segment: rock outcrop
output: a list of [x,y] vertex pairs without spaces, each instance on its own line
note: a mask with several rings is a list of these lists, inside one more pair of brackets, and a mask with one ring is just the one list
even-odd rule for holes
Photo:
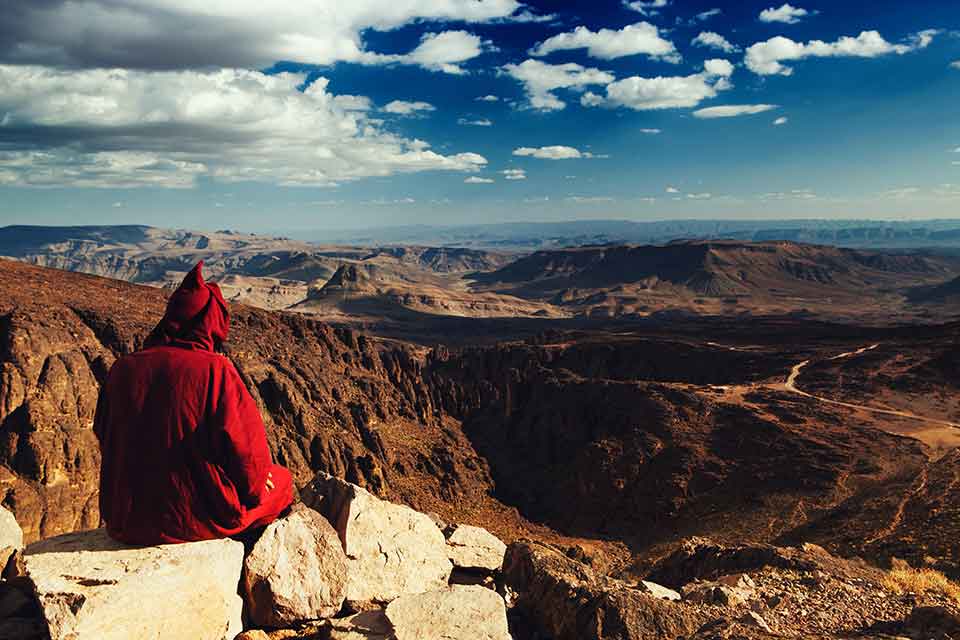
[[23,548],[23,533],[18,523],[13,514],[0,506],[0,573],[6,567],[12,556]]
[[347,559],[346,599],[354,603],[388,602],[402,595],[429,591],[446,586],[452,570],[443,534],[429,517],[408,507],[380,500],[362,488],[325,474],[319,474],[301,493],[304,503],[322,513],[333,525],[342,543]]
[[455,568],[471,571],[488,572],[498,571],[501,567],[506,549],[506,545],[497,537],[480,527],[460,524],[448,527],[444,532],[447,540],[449,558]]
[[364,612],[345,619],[331,621],[330,640],[511,640],[503,598],[485,587],[456,585],[435,591],[402,596],[391,602],[386,608]]
[[268,526],[248,553],[244,563],[243,590],[250,618],[255,625],[266,627],[284,627],[335,616],[343,605],[347,575],[346,559],[337,533],[323,516],[308,507],[299,504],[294,506],[291,513]]
[[694,634],[709,618],[709,614],[691,605],[665,600],[620,581],[597,575],[588,567],[543,544],[532,542],[517,542],[508,547],[504,568],[504,582],[516,595],[515,608],[538,629],[556,640],[637,640],[653,638],[675,638]]
[[127,547],[110,539],[102,529],[51,538],[29,546],[24,553],[25,576],[36,594],[52,640],[128,640],[132,638],[162,638],[166,640],[231,640],[242,631],[242,600],[237,593],[243,562],[243,544],[232,540],[223,540],[140,548]]

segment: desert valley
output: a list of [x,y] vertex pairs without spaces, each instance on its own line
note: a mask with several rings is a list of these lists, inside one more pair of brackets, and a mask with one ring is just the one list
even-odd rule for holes
[[[779,241],[684,240],[658,245],[589,246],[516,253],[419,246],[337,247],[222,232],[211,234],[141,228],[0,229],[3,354],[0,400],[3,505],[15,515],[27,543],[97,526],[98,447],[91,428],[99,386],[115,358],[138,349],[162,311],[169,286],[200,258],[233,301],[234,326],[228,350],[266,421],[271,450],[303,488],[322,471],[441,520],[483,527],[508,544],[515,566],[490,584],[516,594],[509,620],[514,638],[640,638],[667,624],[663,637],[881,637],[930,632],[956,604],[949,592],[904,590],[889,576],[898,563],[960,579],[954,535],[960,525],[960,369],[960,308],[955,294],[960,258],[924,251],[847,249]],[[676,604],[640,594],[643,579],[691,595]],[[703,595],[713,579],[743,575],[727,595]],[[611,634],[595,627],[595,616],[616,617],[623,630]],[[320,628],[277,637],[345,637]],[[563,596],[576,587],[589,597]]]

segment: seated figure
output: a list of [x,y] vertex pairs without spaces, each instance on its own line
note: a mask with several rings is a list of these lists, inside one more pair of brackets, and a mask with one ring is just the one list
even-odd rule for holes
[[261,415],[232,362],[218,351],[227,338],[229,322],[228,308],[218,286],[203,281],[201,260],[172,295],[163,318],[147,339],[143,350],[121,358],[113,365],[100,395],[94,425],[102,456],[99,499],[101,515],[112,538],[124,543],[138,545],[185,542],[234,536],[268,525],[290,505],[294,496],[289,470],[272,463]]

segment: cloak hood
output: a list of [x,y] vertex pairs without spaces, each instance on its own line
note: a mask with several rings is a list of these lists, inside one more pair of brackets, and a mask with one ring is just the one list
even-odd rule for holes
[[165,314],[146,340],[145,348],[168,345],[213,351],[218,345],[226,341],[229,329],[229,314],[226,302],[217,284],[205,282],[202,274],[203,260],[196,264],[169,298]]

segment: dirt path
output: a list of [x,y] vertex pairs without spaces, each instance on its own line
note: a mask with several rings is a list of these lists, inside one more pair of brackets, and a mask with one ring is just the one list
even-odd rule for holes
[[[920,421],[955,428],[960,428],[960,424],[948,421],[920,416],[909,412],[873,407],[866,405],[845,402],[831,399],[809,393],[797,387],[797,379],[802,371],[811,361],[806,360],[792,367],[784,386],[787,391],[825,403],[846,408],[878,414],[894,416],[907,419]],[[855,356],[876,348],[880,344],[874,344],[854,351],[843,353],[829,359],[833,360]]]

